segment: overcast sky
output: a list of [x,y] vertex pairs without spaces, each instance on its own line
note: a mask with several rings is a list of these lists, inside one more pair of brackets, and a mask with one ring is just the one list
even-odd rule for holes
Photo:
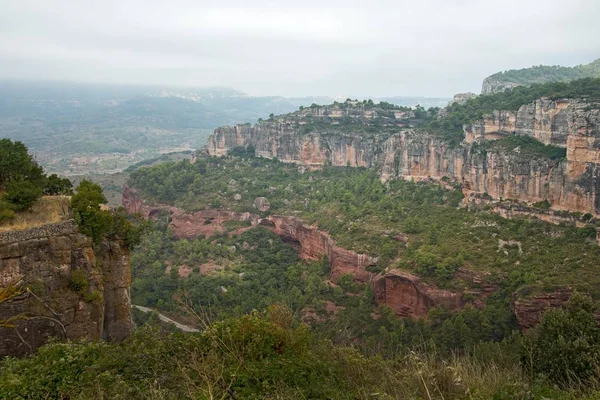
[[230,86],[255,95],[305,96],[309,95],[406,96],[450,96],[455,93],[469,91],[480,92],[482,78],[500,70],[543,64],[573,66],[600,58],[600,5],[597,0],[410,0],[347,0],[245,1],[161,0],[0,0],[0,79],[33,79],[194,86]]

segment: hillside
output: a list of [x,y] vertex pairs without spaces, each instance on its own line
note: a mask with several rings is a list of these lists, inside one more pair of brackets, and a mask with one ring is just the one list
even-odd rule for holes
[[499,72],[488,77],[484,81],[482,87],[482,94],[490,94],[503,91],[518,86],[527,86],[535,84],[541,84],[553,82],[568,82],[574,80],[586,78],[600,78],[600,58],[588,64],[584,64],[573,67],[553,66],[548,66],[540,65],[522,69]]

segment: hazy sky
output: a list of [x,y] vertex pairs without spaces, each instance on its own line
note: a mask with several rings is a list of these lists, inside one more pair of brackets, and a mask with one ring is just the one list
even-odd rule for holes
[[220,1],[186,0],[0,0],[0,79],[39,79],[197,86],[230,86],[255,95],[333,95],[386,96],[401,95],[446,96],[465,91],[479,92],[482,79],[496,71],[540,64],[558,64],[571,66],[600,58],[600,0],[410,0],[377,1],[373,0]]

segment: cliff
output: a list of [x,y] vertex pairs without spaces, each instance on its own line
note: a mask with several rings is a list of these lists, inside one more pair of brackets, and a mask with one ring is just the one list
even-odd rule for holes
[[[600,158],[600,108],[576,99],[551,101],[542,99],[523,106],[517,112],[497,111],[483,119],[465,127],[465,142],[454,148],[439,138],[426,132],[405,127],[397,121],[398,132],[375,135],[368,135],[352,129],[341,130],[335,125],[321,126],[308,131],[299,122],[289,122],[285,118],[252,126],[244,125],[217,128],[208,141],[208,154],[220,156],[226,154],[235,147],[254,148],[256,156],[279,159],[284,162],[292,162],[315,168],[329,162],[333,165],[377,168],[383,181],[396,178],[421,180],[449,178],[461,184],[466,196],[487,194],[497,199],[507,198],[530,203],[548,201],[553,209],[581,212],[600,216],[600,179],[598,173]],[[504,148],[494,145],[482,150],[476,143],[517,135],[528,136],[541,142],[566,148],[566,159],[554,159],[536,154],[528,154],[526,148]],[[369,125],[369,120],[363,120],[363,124]]]
[[92,340],[102,339],[120,340],[130,335],[132,327],[129,290],[131,280],[128,248],[121,241],[105,241],[95,248],[88,237],[79,233],[73,221],[66,221],[27,230],[0,233],[0,288],[14,288],[9,297],[0,303],[0,321],[8,321],[8,327],[0,327],[0,356],[29,354],[42,345],[51,337],[73,339],[84,338]]
[[360,254],[337,246],[328,233],[320,230],[315,226],[308,225],[296,217],[273,215],[263,218],[256,214],[217,210],[206,210],[193,213],[186,213],[177,208],[168,206],[149,206],[137,195],[136,190],[125,186],[123,190],[123,205],[130,213],[140,213],[149,219],[163,212],[169,213],[170,227],[175,235],[180,238],[192,238],[201,235],[208,236],[225,232],[224,222],[229,221],[249,221],[252,226],[264,226],[280,236],[283,241],[295,247],[300,257],[309,260],[319,260],[325,257],[331,268],[330,279],[336,281],[344,275],[349,274],[357,281],[373,285],[377,303],[388,306],[400,316],[424,317],[433,306],[443,306],[455,311],[470,302],[482,307],[486,296],[497,289],[494,285],[487,284],[485,278],[469,271],[459,270],[456,277],[474,289],[468,293],[473,300],[467,301],[464,293],[460,293],[439,289],[432,285],[422,282],[418,276],[401,270],[395,269],[379,274],[370,273],[367,267],[377,265],[378,259],[365,254]]
[[574,80],[585,78],[596,78],[600,77],[600,58],[588,64],[578,65],[573,67],[553,66],[546,66],[542,65],[516,70],[512,70],[496,73],[484,79],[482,86],[482,94],[491,94],[501,92],[519,86],[529,86],[533,84],[541,84],[553,82],[568,82]]

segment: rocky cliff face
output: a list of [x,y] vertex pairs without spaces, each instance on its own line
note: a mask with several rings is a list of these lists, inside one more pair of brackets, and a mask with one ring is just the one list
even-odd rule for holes
[[483,80],[481,94],[485,95],[488,94],[492,94],[505,91],[511,89],[515,87],[520,86],[519,84],[509,82],[505,82],[497,80],[492,77],[489,77]]
[[[382,180],[397,178],[421,180],[447,177],[462,184],[466,195],[487,193],[497,199],[508,198],[526,202],[550,201],[553,209],[575,211],[600,216],[600,178],[598,172],[600,161],[600,111],[579,100],[538,100],[531,104],[523,106],[517,112],[497,111],[483,120],[465,127],[466,142],[455,149],[434,136],[408,129],[386,136],[367,136],[359,134],[320,131],[301,133],[296,124],[279,122],[264,122],[252,126],[219,127],[209,139],[208,150],[211,155],[224,155],[235,146],[254,147],[258,156],[315,167],[328,163],[338,166],[378,167]],[[471,143],[501,138],[507,135],[528,135],[544,143],[567,147],[567,160],[555,160],[521,156],[518,149],[507,151],[500,149],[481,152]]]
[[41,346],[51,337],[74,339],[81,338],[96,340],[101,338],[119,340],[129,336],[132,328],[129,289],[131,281],[128,250],[124,243],[117,241],[105,241],[95,249],[88,237],[79,233],[72,220],[23,231],[13,231],[0,234],[0,288],[14,287],[15,291],[8,299],[0,303],[0,320],[9,321],[10,327],[0,327],[0,356],[28,354]]
[[[252,226],[260,225],[268,228],[297,249],[300,257],[309,260],[318,260],[325,258],[331,267],[330,279],[334,281],[347,274],[352,275],[356,281],[373,285],[378,304],[387,305],[400,316],[424,317],[433,306],[443,306],[455,311],[467,304],[464,294],[440,289],[421,281],[419,277],[405,271],[395,269],[381,274],[375,274],[368,271],[368,267],[377,264],[377,258],[338,247],[330,236],[316,227],[308,225],[296,217],[274,215],[263,218],[255,214],[216,210],[207,210],[188,214],[174,207],[146,205],[137,195],[136,190],[124,186],[123,195],[123,205],[129,212],[140,213],[148,218],[161,212],[167,212],[170,216],[170,227],[175,235],[180,238],[192,238],[201,235],[210,235],[225,232],[224,222],[232,220],[237,221],[250,221]],[[459,270],[456,277],[475,289],[469,292],[473,305],[483,306],[485,297],[497,289],[494,285],[487,284],[484,277],[465,270]]]

